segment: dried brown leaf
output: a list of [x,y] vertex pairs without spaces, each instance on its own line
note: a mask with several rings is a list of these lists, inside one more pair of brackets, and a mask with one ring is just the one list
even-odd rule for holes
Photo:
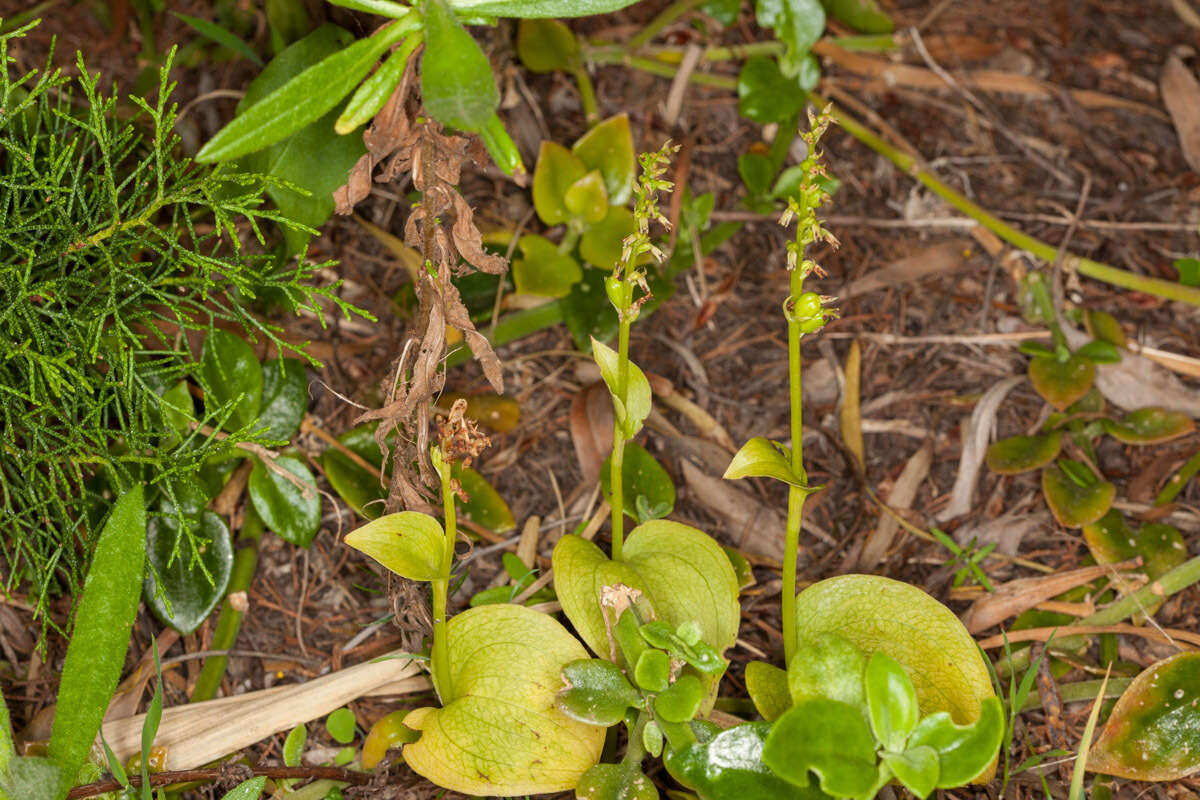
[[1193,171],[1200,172],[1200,82],[1178,54],[1172,53],[1167,60],[1160,77],[1160,88],[1165,106],[1175,127],[1185,159]]

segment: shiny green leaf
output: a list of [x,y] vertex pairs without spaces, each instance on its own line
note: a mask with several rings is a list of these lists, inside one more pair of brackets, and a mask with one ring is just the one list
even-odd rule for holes
[[768,722],[775,720],[791,707],[792,701],[788,684],[788,673],[784,670],[764,662],[754,661],[747,664],[745,671],[745,682],[748,694],[759,714]]
[[756,0],[756,17],[760,26],[773,28],[777,39],[785,44],[787,50],[778,58],[783,74],[789,77],[797,75],[804,59],[824,31],[826,20],[825,11],[819,0]]
[[[1089,550],[1099,564],[1114,563],[1140,556],[1143,561],[1143,570],[1152,581],[1182,563],[1187,558],[1187,549],[1182,534],[1174,527],[1163,523],[1144,523],[1136,534],[1121,513],[1111,509],[1100,520],[1081,527]],[[1163,600],[1147,605],[1146,612],[1152,614],[1161,606]]]
[[1200,259],[1194,258],[1182,258],[1174,260],[1173,267],[1178,271],[1178,280],[1181,285],[1194,287],[1200,285]]
[[886,750],[900,752],[917,723],[919,716],[917,697],[911,680],[902,666],[883,651],[875,651],[867,662],[865,686],[871,726],[876,737]]
[[573,219],[580,220],[588,225],[598,223],[606,217],[609,209],[608,198],[603,178],[598,170],[593,170],[576,181],[568,188],[563,198],[564,205]]
[[1095,365],[1092,360],[1077,354],[1072,356],[1064,363],[1051,356],[1037,356],[1031,359],[1028,369],[1028,375],[1032,384],[1039,395],[1056,408],[1062,410],[1067,408],[1085,395],[1092,387],[1095,376]]
[[334,124],[334,132],[340,136],[348,135],[372,119],[384,106],[399,84],[416,48],[422,42],[422,37],[413,34],[398,48],[390,54],[376,71],[360,85],[339,115]]
[[307,727],[303,724],[299,724],[290,730],[285,739],[282,751],[282,756],[286,766],[293,767],[299,766],[307,740]]
[[60,771],[59,795],[64,796],[91,749],[123,668],[133,623],[136,616],[146,553],[146,516],[142,486],[138,484],[125,491],[115,503],[96,543],[88,573],[75,615],[75,624],[61,673],[56,713],[48,746],[48,758]]
[[620,764],[599,764],[591,768],[583,775],[575,789],[576,800],[658,800],[659,794],[652,781],[644,775],[636,765]]
[[223,426],[225,430],[234,431],[244,428],[256,420],[260,407],[264,379],[263,370],[252,348],[241,337],[221,329],[214,329],[205,338],[202,355],[200,373],[205,383],[205,399],[207,410],[211,413],[232,404],[232,410]]
[[591,725],[607,727],[617,724],[624,718],[627,709],[640,703],[641,697],[615,663],[601,659],[579,659],[563,666],[562,675],[566,687],[557,693],[555,704],[562,713],[575,720]]
[[657,758],[661,757],[664,747],[665,741],[663,732],[658,722],[654,720],[649,720],[643,728],[642,737],[643,746],[652,758]]
[[[321,464],[327,478],[336,492],[354,511],[364,518],[371,519],[379,516],[383,510],[382,500],[386,498],[387,492],[379,477],[365,469],[338,448],[330,447],[321,454]],[[373,436],[375,425],[367,425],[354,428],[338,437],[339,442],[377,470],[382,463],[382,454]]]
[[543,223],[549,226],[567,222],[571,215],[565,204],[566,191],[587,173],[588,169],[578,157],[561,145],[551,141],[544,141],[540,149],[532,180],[533,203],[537,214]]
[[411,18],[396,23],[331,55],[307,69],[238,116],[202,147],[195,159],[202,163],[228,161],[258,150],[285,138],[327,114],[357,85],[384,52],[411,31],[417,23]]
[[1000,474],[1017,474],[1043,467],[1052,462],[1058,455],[1061,449],[1061,435],[1055,432],[1031,436],[1019,435],[994,442],[987,450],[986,463],[991,470]]
[[262,368],[263,382],[261,405],[257,423],[267,429],[261,434],[267,439],[288,442],[298,429],[308,408],[308,381],[304,362],[293,358],[266,361]]
[[604,270],[610,271],[615,268],[621,258],[624,239],[636,231],[636,225],[632,212],[622,206],[610,206],[605,217],[601,221],[589,226],[580,238],[579,253],[587,263]]
[[654,710],[657,717],[668,722],[684,723],[690,721],[699,711],[706,694],[705,688],[699,679],[689,674],[683,674],[664,691],[655,696]]
[[1088,754],[1087,770],[1139,781],[1177,781],[1200,771],[1200,652],[1184,652],[1164,659],[1144,670],[1125,691],[1115,705],[1100,736]]
[[507,533],[516,529],[516,522],[509,506],[485,478],[473,468],[463,468],[458,461],[452,466],[452,477],[458,480],[463,490],[468,496],[468,500],[464,502],[461,498],[456,498],[456,509],[460,516],[497,533]]
[[517,28],[517,53],[523,65],[533,73],[545,73],[558,71],[571,72],[581,67],[579,44],[571,29],[559,20],[551,19],[522,19]]
[[419,737],[419,733],[404,725],[403,720],[408,713],[407,708],[390,713],[376,721],[368,732],[362,747],[361,764],[364,769],[373,770],[384,759],[388,750],[416,741]]
[[807,92],[801,88],[796,80],[783,75],[776,60],[765,56],[754,56],[745,61],[738,76],[737,89],[739,100],[739,115],[758,123],[783,122],[792,118],[807,103]]
[[641,626],[639,633],[652,647],[664,650],[675,660],[690,665],[703,675],[710,677],[717,677],[724,671],[726,664],[719,651],[693,636],[682,636],[679,632],[698,627],[698,622],[685,623],[674,631],[666,622],[654,621]]
[[1193,420],[1184,413],[1156,407],[1149,407],[1136,410],[1127,414],[1119,420],[1103,419],[1101,423],[1106,433],[1123,442],[1130,444],[1155,444],[1165,442],[1191,433],[1195,427]]
[[1106,312],[1095,310],[1084,310],[1084,321],[1088,333],[1096,339],[1107,342],[1119,348],[1125,348],[1127,344],[1127,337],[1124,330],[1116,318]]
[[[676,496],[676,488],[668,473],[647,450],[635,442],[629,442],[625,444],[622,469],[623,502],[625,514],[640,522],[647,521],[639,511],[638,498],[644,499],[643,507],[656,511],[654,518],[661,518],[669,515],[674,508]],[[612,491],[611,482],[611,453],[601,468],[600,477],[602,492],[605,498],[611,502]]]
[[939,774],[939,761],[937,751],[928,746],[919,746],[900,752],[885,752],[881,754],[883,761],[900,782],[918,797],[923,799],[929,795],[937,785]]
[[220,800],[259,800],[264,790],[267,779],[264,775],[257,777],[248,779],[240,783],[223,796]]
[[820,634],[804,640],[789,665],[787,671],[788,690],[793,703],[810,698],[826,698],[840,701],[867,712],[867,699],[864,683],[868,661],[866,655],[850,640],[833,632]]
[[877,0],[821,0],[824,6],[830,16],[862,34],[874,34],[878,35],[892,33],[895,27],[891,19],[881,8]]
[[602,175],[609,203],[615,206],[623,206],[630,199],[636,174],[636,159],[628,115],[623,112],[597,124],[573,145],[572,152],[585,166],[587,170],[599,170]]
[[758,152],[747,152],[739,156],[738,163],[738,172],[751,197],[764,197],[768,195],[775,172],[774,166],[768,157]]
[[719,733],[706,742],[698,743],[668,753],[663,761],[671,775],[682,784],[694,790],[705,800],[726,800],[731,797],[740,800],[811,800],[827,797],[815,787],[800,788],[780,778],[767,767],[762,758],[763,747],[772,726],[767,722],[754,722],[735,726]]
[[823,634],[836,633],[864,651],[882,651],[900,663],[911,677],[923,715],[947,710],[954,719],[965,723],[978,718],[983,699],[994,696],[988,670],[972,637],[954,613],[919,588],[881,576],[845,575],[819,581],[798,594],[796,604],[796,629],[800,654]]
[[195,521],[194,537],[198,540],[209,540],[200,544],[199,552],[194,551],[192,537],[180,535],[177,518],[170,516],[155,517],[149,523],[147,533],[147,558],[150,564],[144,580],[144,598],[149,609],[163,622],[185,635],[194,632],[222,599],[228,586],[234,559],[230,531],[221,517],[210,511],[201,511]]
[[557,246],[540,235],[528,234],[522,237],[518,246],[522,254],[513,260],[512,273],[517,293],[557,298],[566,296],[574,285],[583,277],[581,267],[572,256],[559,252]]
[[754,585],[756,582],[752,567],[749,562],[742,553],[735,548],[728,546],[724,546],[723,548],[733,567],[738,580],[739,589],[744,589]]
[[[279,469],[271,469],[261,459],[256,459],[247,484],[248,493],[255,508],[268,528],[287,541],[302,547],[308,547],[320,526],[321,497],[316,487],[314,477],[304,462],[295,456],[280,455],[271,462]],[[288,475],[280,474],[284,470]]]
[[356,731],[357,723],[354,713],[348,708],[342,707],[330,713],[325,722],[326,729],[332,739],[340,744],[348,744],[354,740]]
[[642,689],[649,692],[661,692],[667,690],[671,673],[671,661],[669,656],[661,650],[647,648],[642,651],[636,662],[634,673],[634,679],[637,685]]
[[423,5],[426,42],[420,70],[422,97],[425,108],[433,118],[445,125],[468,131],[478,131],[487,124],[498,108],[500,99],[490,63],[480,47],[460,23],[445,0],[427,0]]
[[797,703],[775,722],[763,745],[762,760],[778,776],[797,786],[809,786],[809,771],[817,774],[822,792],[839,797],[866,797],[873,793],[877,780],[875,741],[865,718],[858,707],[826,698],[806,698]]
[[440,523],[429,515],[417,512],[405,511],[381,517],[349,533],[345,538],[345,543],[369,556],[394,573],[410,580],[419,581],[432,581],[441,575],[440,565],[445,544],[445,533]]
[[593,357],[599,367],[603,378],[611,393],[614,407],[614,415],[616,423],[626,439],[632,439],[641,428],[652,407],[652,395],[649,383],[641,369],[635,364],[627,361],[627,389],[624,404],[619,400],[620,360],[617,352],[603,343],[593,339],[592,344]]
[[1114,484],[1093,478],[1093,482],[1083,485],[1072,477],[1060,467],[1061,462],[1046,468],[1042,474],[1042,489],[1048,506],[1059,523],[1065,527],[1078,527],[1095,522],[1106,514],[1114,502],[1116,489]]
[[754,437],[746,442],[733,457],[723,476],[726,479],[739,479],[749,477],[769,477],[809,492],[819,490],[809,487],[804,479],[796,474],[791,468],[788,449],[763,437]]
[[600,759],[606,729],[571,720],[555,708],[555,695],[561,684],[564,665],[588,657],[582,646],[554,618],[517,605],[491,605],[470,609],[450,618],[447,627],[451,687],[437,687],[444,703],[441,708],[424,707],[408,713],[403,723],[421,732],[421,739],[404,747],[404,759],[413,770],[445,789],[472,795],[509,796],[567,791],[577,786],[584,773]]
[[1005,730],[1004,713],[999,699],[993,696],[982,701],[978,719],[965,725],[957,725],[947,712],[939,712],[926,716],[918,724],[908,742],[909,749],[927,746],[937,751],[939,767],[937,788],[953,788],[972,782],[986,781],[990,778]]

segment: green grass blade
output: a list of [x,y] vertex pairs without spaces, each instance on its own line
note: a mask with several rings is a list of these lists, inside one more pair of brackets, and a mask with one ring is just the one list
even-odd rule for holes
[[1085,800],[1083,785],[1088,755],[1103,701],[1107,683],[1111,670],[1111,666],[1106,674],[1087,721],[1079,746],[1079,751],[1075,760],[1068,800]]
[[228,49],[250,60],[261,67],[264,65],[260,57],[244,40],[217,24],[203,19],[171,11],[170,13],[194,29],[198,33],[219,45]]
[[116,503],[100,536],[77,610],[74,631],[66,656],[48,751],[49,758],[63,771],[58,796],[64,797],[89,752],[121,673],[142,589],[146,536],[146,519],[142,487],[137,485]]

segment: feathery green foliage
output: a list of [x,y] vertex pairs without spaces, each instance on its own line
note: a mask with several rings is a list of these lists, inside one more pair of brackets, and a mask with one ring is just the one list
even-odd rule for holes
[[[292,311],[320,311],[316,297],[323,294],[347,310],[329,291],[311,286],[316,265],[283,261],[267,252],[258,221],[278,217],[259,210],[263,178],[195,165],[179,152],[166,62],[156,98],[129,97],[136,109],[119,108],[115,96],[104,96],[80,59],[77,81],[49,68],[14,77],[9,44],[32,25],[0,37],[0,323],[0,590],[25,589],[39,613],[57,592],[77,589],[85,574],[99,519],[115,497],[144,482],[150,509],[182,516],[200,497],[200,473],[255,435],[253,429],[217,434],[235,403],[197,413],[180,381],[189,378],[208,392],[185,334],[221,325],[288,348],[247,306],[265,294]],[[174,386],[185,407],[164,405],[162,394]],[[180,536],[197,536],[188,524],[179,524]]]

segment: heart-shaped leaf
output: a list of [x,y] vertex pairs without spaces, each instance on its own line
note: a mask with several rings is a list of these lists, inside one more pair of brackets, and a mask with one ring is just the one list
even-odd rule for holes
[[901,783],[921,799],[927,797],[936,787],[939,774],[938,752],[928,745],[908,749],[901,752],[883,752],[881,756],[883,761]]
[[440,523],[429,515],[417,512],[405,511],[381,517],[349,533],[345,538],[345,543],[369,556],[397,575],[416,581],[432,581],[441,575],[440,565],[445,547],[445,533]]
[[201,360],[200,374],[204,381],[206,409],[211,414],[232,404],[232,411],[221,427],[229,431],[239,430],[254,422],[260,409],[263,387],[263,370],[252,348],[241,337],[221,329],[214,329],[205,338]]
[[[234,559],[230,533],[222,519],[212,511],[202,511],[195,520],[196,527],[193,533],[197,540],[209,540],[202,543],[180,533],[177,519],[171,516],[153,518],[147,528],[147,558],[151,566],[145,577],[143,595],[147,605],[159,619],[184,635],[194,632],[223,598],[230,579]],[[193,548],[193,541],[200,546],[198,554]]]
[[948,711],[955,720],[965,723],[978,719],[983,699],[994,696],[988,670],[973,639],[954,613],[922,590],[901,582],[873,575],[844,575],[820,581],[801,592],[796,600],[798,653],[825,633],[836,633],[864,651],[883,651],[901,664],[912,680],[922,714]]
[[814,786],[800,788],[780,778],[767,767],[762,758],[763,747],[772,726],[766,722],[753,722],[735,726],[717,734],[706,742],[694,744],[667,754],[664,763],[671,775],[682,784],[694,790],[705,800],[724,800],[729,797],[744,800],[807,800],[827,797]]
[[1138,675],[1118,700],[1100,736],[1088,754],[1087,770],[1139,781],[1174,781],[1200,772],[1200,652],[1187,652],[1172,656],[1151,666]]
[[705,697],[706,689],[699,679],[693,675],[683,674],[663,692],[655,696],[654,707],[656,717],[667,722],[684,723],[689,721],[697,714]]
[[793,703],[809,698],[824,698],[837,700],[867,711],[867,700],[864,681],[868,661],[865,654],[850,640],[835,633],[824,633],[806,639],[790,663],[787,671],[788,689]]
[[919,712],[916,694],[910,678],[901,665],[882,651],[875,651],[867,662],[865,686],[871,726],[876,737],[886,750],[900,752],[918,722]]
[[532,193],[535,210],[543,223],[549,226],[567,222],[571,215],[565,204],[565,197],[568,189],[589,171],[582,160],[564,147],[552,141],[544,141],[541,146],[532,181]]
[[591,225],[584,231],[579,244],[579,253],[586,262],[600,269],[610,271],[615,268],[621,258],[624,239],[636,231],[636,225],[632,212],[622,206],[609,206],[605,217],[600,221]]
[[572,152],[585,166],[587,170],[598,170],[602,174],[609,204],[622,207],[631,197],[636,171],[635,152],[627,113],[621,113],[596,125],[573,145]]
[[852,705],[824,698],[808,698],[797,703],[776,721],[765,741],[762,753],[763,762],[777,775],[799,787],[809,786],[809,771],[817,774],[823,792],[838,797],[870,797],[878,782],[879,772],[876,765],[875,740],[860,709]]
[[1059,523],[1066,527],[1078,527],[1095,522],[1108,512],[1115,498],[1115,484],[1093,478],[1093,482],[1084,484],[1068,475],[1059,465],[1055,464],[1045,469],[1042,474],[1042,488],[1048,506]]
[[[676,494],[675,486],[668,473],[646,449],[633,441],[625,444],[622,469],[623,503],[625,514],[640,522],[650,521],[640,512],[649,511],[654,519],[665,517],[674,509]],[[600,473],[602,492],[611,503],[611,453],[605,461]],[[639,497],[645,501],[639,505]]]
[[770,477],[790,485],[809,491],[816,491],[816,488],[810,488],[805,481],[792,470],[789,458],[790,449],[762,437],[754,437],[746,442],[734,456],[722,477],[726,479],[739,479],[749,477]]
[[613,400],[615,421],[622,431],[626,439],[632,439],[641,428],[652,407],[652,393],[649,383],[641,369],[635,364],[627,361],[627,384],[624,404],[619,400],[620,360],[617,352],[594,338],[592,344],[593,356],[610,391]]
[[775,720],[791,707],[792,703],[788,682],[788,673],[784,670],[764,662],[753,661],[746,665],[745,680],[747,691],[756,709],[763,718],[769,722]]
[[1050,356],[1038,356],[1031,359],[1028,369],[1028,375],[1033,386],[1040,396],[1059,410],[1064,410],[1085,395],[1092,386],[1095,376],[1095,364],[1088,358],[1078,355],[1073,355],[1065,362],[1060,362],[1057,358]]
[[263,385],[258,424],[267,428],[261,435],[269,439],[287,442],[298,430],[308,406],[308,382],[304,363],[294,357],[267,361],[262,367]]
[[971,783],[988,782],[994,772],[998,752],[1005,729],[1003,708],[998,698],[991,696],[982,702],[978,719],[966,725],[957,725],[948,713],[940,712],[926,716],[918,724],[908,742],[908,748],[931,747],[938,753],[939,772],[936,788],[952,788]]
[[783,75],[776,60],[765,56],[756,56],[746,60],[738,76],[737,89],[739,100],[739,115],[759,123],[781,122],[791,119],[807,101],[807,93],[801,89],[796,80]]
[[986,456],[986,463],[991,470],[1000,474],[1017,474],[1043,467],[1052,462],[1058,455],[1061,449],[1061,434],[1054,432],[1031,436],[1020,435],[1000,440],[989,446]]
[[652,781],[644,775],[635,764],[598,764],[585,773],[575,788],[575,795],[578,800],[658,800],[659,794]]
[[426,110],[442,124],[469,131],[479,131],[485,127],[499,106],[499,97],[490,63],[480,47],[456,18],[444,0],[429,0],[423,5],[426,45],[420,70],[422,97]]
[[563,22],[552,19],[522,19],[518,25],[517,34],[517,54],[524,66],[534,73],[544,73],[557,71],[572,72],[581,66],[579,44],[574,34]]
[[315,479],[304,462],[293,456],[281,455],[272,460],[272,467],[268,467],[262,460],[256,458],[247,485],[248,493],[255,508],[268,528],[286,540],[301,547],[308,547],[320,526],[321,497],[315,485]]
[[739,622],[736,577],[726,556],[717,543],[701,531],[679,523],[657,520],[637,526],[625,539],[623,562],[610,561],[594,543],[577,536],[563,536],[556,546],[552,558],[557,596],[568,618],[586,644],[600,657],[608,657],[610,645],[602,602],[605,588],[621,584],[639,590],[650,602],[658,618],[673,627],[689,621],[699,622],[702,640],[721,652],[734,644]]
[[509,506],[485,478],[474,469],[462,467],[460,462],[455,462],[452,468],[452,477],[459,481],[461,487],[468,497],[466,503],[460,498],[456,498],[456,509],[460,516],[497,533],[506,533],[516,529],[516,521]]
[[[386,497],[387,491],[377,475],[370,472],[346,453],[336,447],[329,447],[321,456],[321,464],[330,483],[339,496],[357,513],[364,518],[371,519],[379,516],[383,510],[382,500]],[[373,436],[375,425],[365,425],[350,430],[338,437],[338,442],[364,462],[377,470],[382,462],[382,454]]]
[[606,729],[571,720],[554,707],[564,665],[588,657],[582,646],[551,617],[514,604],[481,606],[455,615],[447,624],[450,687],[437,687],[445,702],[442,708],[421,708],[407,714],[403,724],[421,732],[421,739],[404,747],[403,758],[416,772],[440,786],[463,794],[509,796],[567,791],[575,787],[585,772],[599,760]]
[[582,659],[568,663],[563,667],[562,676],[567,687],[557,692],[556,708],[573,719],[591,725],[609,727],[622,721],[628,708],[639,705],[641,697],[615,663],[601,659]]
[[1123,442],[1130,444],[1155,444],[1168,441],[1191,433],[1195,427],[1193,420],[1184,413],[1156,407],[1149,407],[1136,410],[1127,414],[1119,420],[1106,419],[1101,421],[1106,433]]
[[605,218],[610,208],[603,178],[598,170],[592,170],[576,181],[567,190],[563,199],[564,205],[573,218],[588,224],[597,224]]
[[570,255],[559,252],[556,245],[539,235],[527,234],[520,239],[519,246],[522,255],[513,260],[512,273],[516,289],[519,293],[547,297],[559,298],[567,295],[574,284],[582,278],[582,271],[577,261]]

